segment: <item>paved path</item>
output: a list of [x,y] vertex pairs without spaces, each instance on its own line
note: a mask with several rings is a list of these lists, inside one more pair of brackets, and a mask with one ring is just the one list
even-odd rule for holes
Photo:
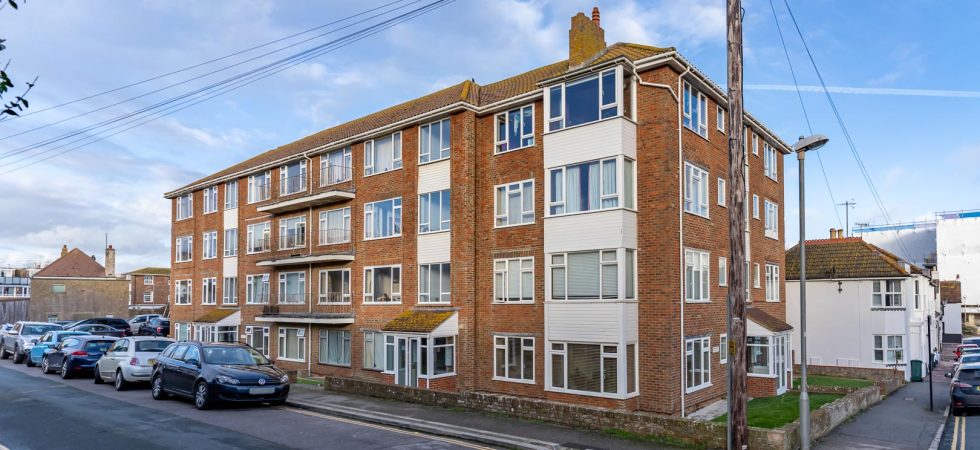
[[118,393],[110,385],[94,385],[91,378],[64,380],[55,375],[43,375],[39,369],[14,364],[0,360],[0,450],[5,446],[11,450],[32,449],[55,450],[59,449],[96,448],[103,450],[138,448],[142,450],[185,448],[205,448],[209,450],[291,448],[330,449],[446,449],[487,448],[479,445],[287,408],[257,407],[225,407],[207,411],[197,411],[190,402],[178,400],[153,401],[146,386]]

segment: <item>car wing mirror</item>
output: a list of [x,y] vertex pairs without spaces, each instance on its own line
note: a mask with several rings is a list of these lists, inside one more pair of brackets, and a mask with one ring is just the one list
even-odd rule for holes
[[952,378],[952,374],[951,372],[947,372],[943,375],[947,378]]

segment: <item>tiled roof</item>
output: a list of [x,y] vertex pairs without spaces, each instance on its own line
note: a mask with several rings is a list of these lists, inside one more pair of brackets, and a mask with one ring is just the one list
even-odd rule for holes
[[763,327],[772,332],[777,333],[792,330],[793,328],[790,324],[757,308],[749,306],[745,311],[747,319]]
[[78,248],[74,248],[66,254],[48,265],[36,273],[34,277],[70,277],[103,278],[106,276],[104,267]]
[[237,309],[214,309],[199,317],[192,322],[197,323],[216,323],[223,319],[228,317],[237,312]]
[[130,275],[162,275],[169,276],[171,272],[170,268],[147,267],[127,273]]
[[[807,279],[831,279],[885,277],[903,277],[911,275],[905,267],[905,262],[895,255],[858,237],[846,238],[811,240],[806,241],[807,267]],[[786,251],[786,280],[798,280],[800,276],[800,265],[799,246],[797,245]],[[910,265],[912,271],[921,270]]]
[[945,280],[940,282],[940,297],[942,302],[950,304],[957,304],[961,303],[961,282],[958,280]]
[[386,324],[381,331],[412,332],[426,333],[431,332],[455,313],[453,310],[438,310],[416,309],[410,309],[397,316]]

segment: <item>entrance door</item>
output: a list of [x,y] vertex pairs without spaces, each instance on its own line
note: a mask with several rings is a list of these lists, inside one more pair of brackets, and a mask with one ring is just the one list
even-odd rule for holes
[[396,383],[403,386],[417,387],[418,383],[418,368],[420,341],[418,337],[396,337]]
[[788,387],[788,380],[786,360],[786,347],[787,339],[786,335],[774,336],[774,352],[775,356],[774,367],[776,371],[777,379],[777,395],[785,393]]

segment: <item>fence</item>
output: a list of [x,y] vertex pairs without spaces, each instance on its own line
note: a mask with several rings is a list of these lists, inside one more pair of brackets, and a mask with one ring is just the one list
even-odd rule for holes
[[30,299],[15,299],[13,300],[0,300],[0,324],[18,322],[16,321],[28,320],[29,316],[29,309]]

